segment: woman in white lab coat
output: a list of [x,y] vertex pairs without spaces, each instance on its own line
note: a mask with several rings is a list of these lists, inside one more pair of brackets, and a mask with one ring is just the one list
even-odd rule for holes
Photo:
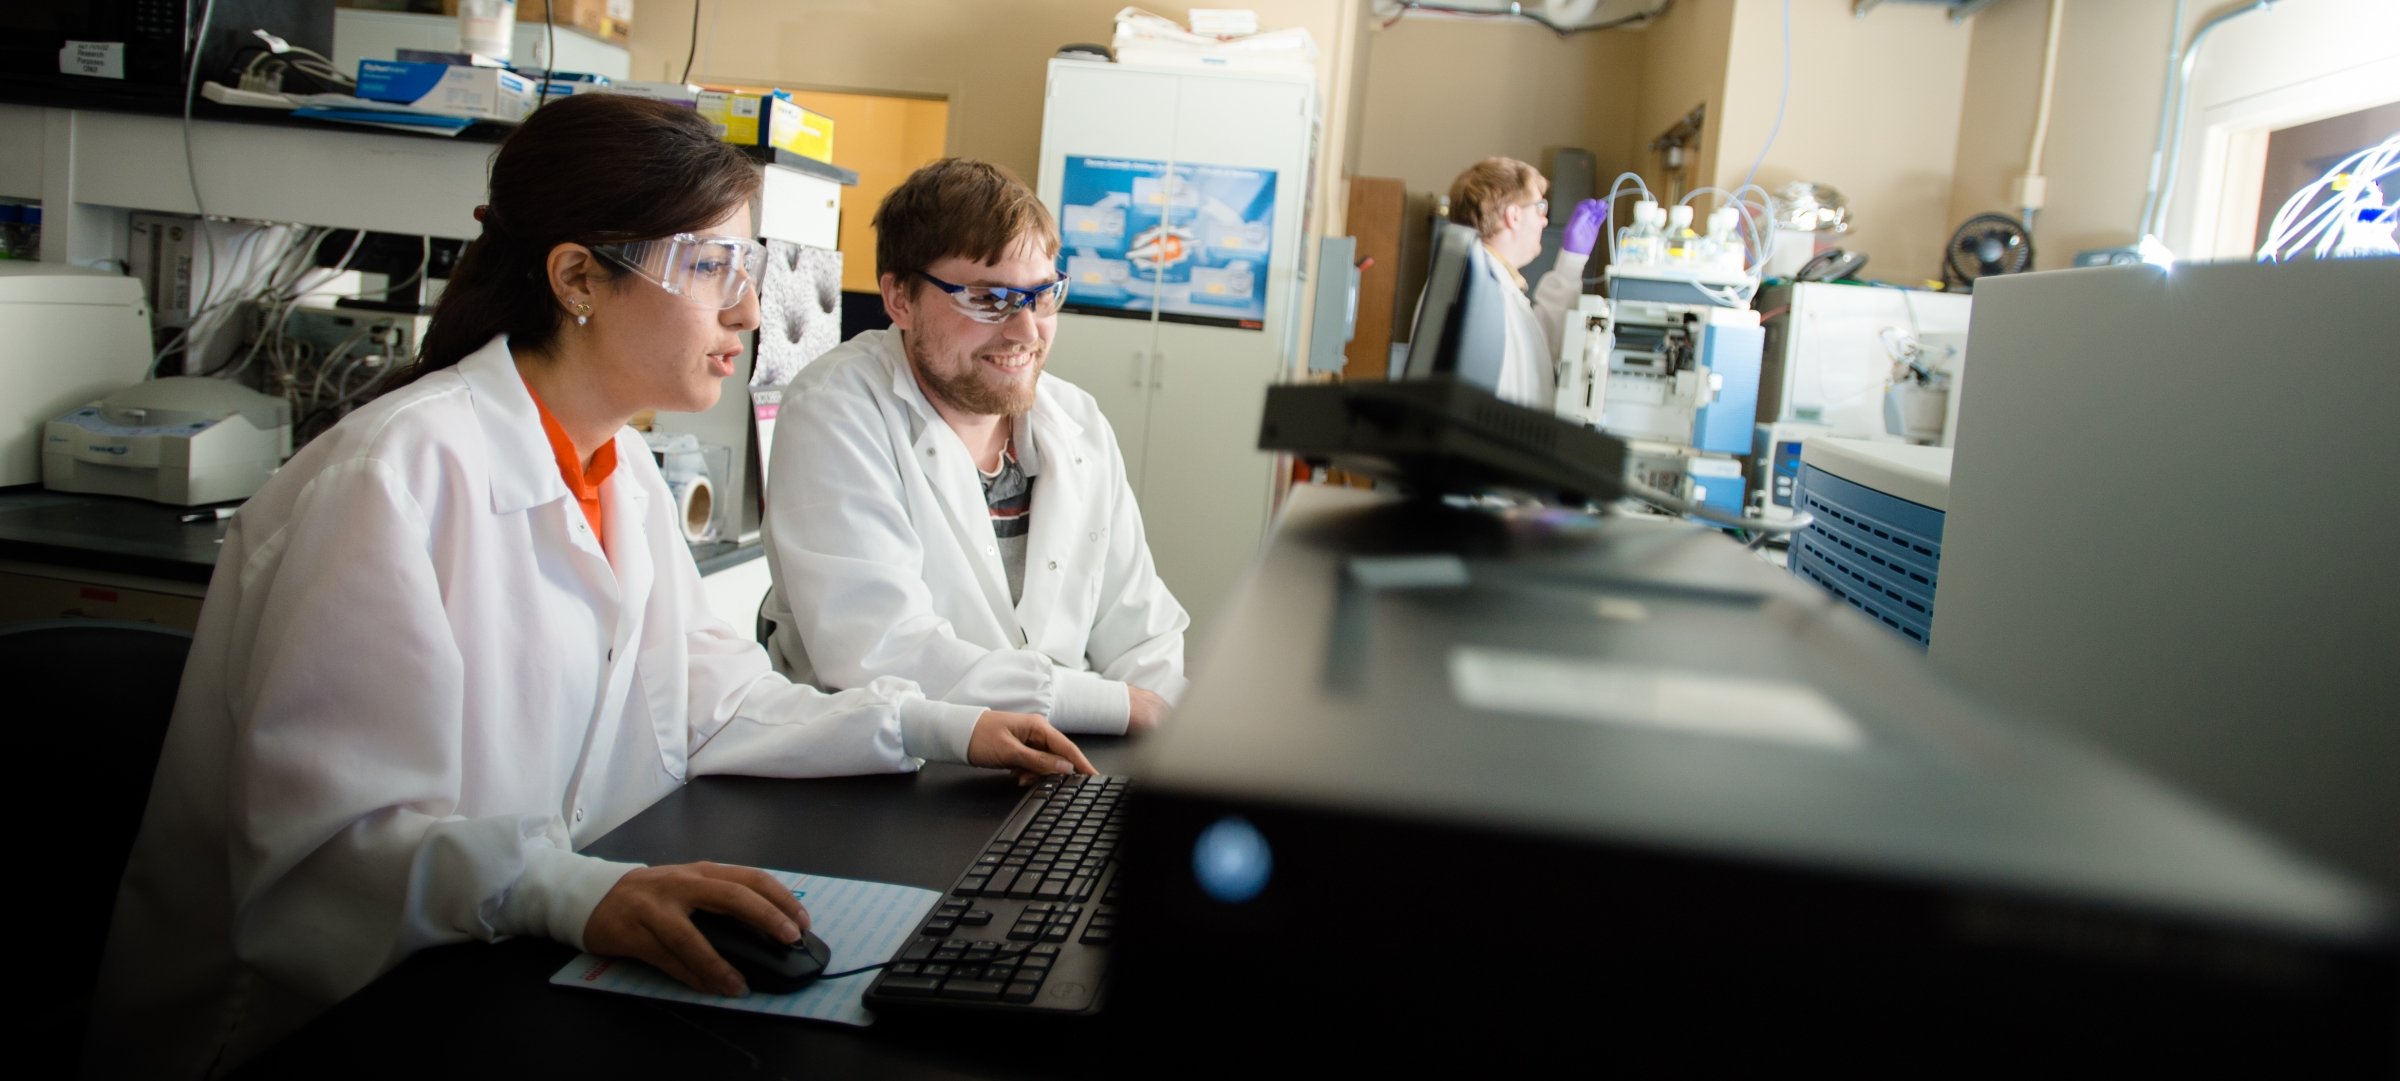
[[927,701],[909,682],[884,679],[834,696],[784,680],[749,636],[710,617],[667,490],[630,418],[640,410],[701,410],[715,401],[757,319],[749,206],[758,173],[689,109],[605,94],[551,103],[531,117],[496,153],[481,237],[467,248],[436,311],[412,382],[347,418],[296,456],[236,517],[210,586],[144,822],[120,892],[86,1051],[90,1073],[187,1076],[229,1069],[425,946],[527,933],[649,962],[698,989],[739,994],[742,982],[690,924],[693,910],[726,912],[788,942],[807,924],[802,906],[763,871],[707,864],[639,868],[575,852],[694,775],[716,772],[801,776],[906,770],[963,745],[968,761],[1027,774],[1091,769],[1081,754],[1041,718]]
[[1581,294],[1583,270],[1605,216],[1605,204],[1591,199],[1577,205],[1554,265],[1530,291],[1518,270],[1540,254],[1548,221],[1547,182],[1531,165],[1511,158],[1495,157],[1479,161],[1455,179],[1449,198],[1449,220],[1475,229],[1493,258],[1507,270],[1516,287],[1510,294],[1502,368],[1496,394],[1505,400],[1541,410],[1555,409],[1557,359],[1562,344],[1566,316]]

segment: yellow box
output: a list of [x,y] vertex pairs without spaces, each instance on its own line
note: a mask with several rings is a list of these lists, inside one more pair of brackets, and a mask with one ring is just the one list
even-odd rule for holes
[[831,163],[834,120],[805,109],[779,91],[765,92],[743,89],[706,89],[697,97],[696,110],[716,128],[721,139],[741,146],[771,146],[813,159]]
[[780,99],[775,112],[771,144],[798,155],[831,164],[835,120],[791,102],[787,99]]
[[714,126],[720,138],[737,145],[758,145],[759,120],[763,98],[755,93],[704,88],[696,97],[695,110]]

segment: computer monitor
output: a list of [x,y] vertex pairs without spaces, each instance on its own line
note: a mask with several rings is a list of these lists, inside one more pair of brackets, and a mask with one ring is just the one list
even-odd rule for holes
[[1292,454],[1301,460],[1391,482],[1418,496],[1510,493],[1577,506],[1614,500],[1623,494],[1625,449],[1620,440],[1550,413],[1503,400],[1496,393],[1505,345],[1507,289],[1513,289],[1473,230],[1447,223],[1436,231],[1435,252],[1403,370],[1393,380],[1270,386],[1261,425],[1260,449]]
[[1507,298],[1502,291],[1511,288],[1474,230],[1462,225],[1445,223],[1436,228],[1432,260],[1400,377],[1414,380],[1448,374],[1482,390],[1497,391],[1505,351]]

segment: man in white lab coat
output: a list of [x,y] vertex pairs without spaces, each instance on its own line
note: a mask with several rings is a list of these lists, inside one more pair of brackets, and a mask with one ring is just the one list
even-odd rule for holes
[[1581,293],[1584,267],[1606,216],[1605,203],[1588,199],[1575,208],[1555,263],[1527,297],[1525,279],[1516,271],[1539,255],[1548,221],[1547,182],[1529,163],[1495,156],[1474,164],[1455,180],[1449,198],[1449,220],[1475,229],[1496,261],[1508,270],[1518,289],[1511,291],[1502,369],[1495,393],[1505,400],[1546,411],[1555,407],[1556,369],[1567,314]]
[[1060,237],[1048,212],[1021,180],[987,163],[949,159],[922,168],[889,195],[876,214],[878,278],[892,328],[860,335],[811,363],[786,389],[770,463],[764,532],[774,584],[762,611],[773,627],[769,651],[784,673],[830,688],[862,686],[887,675],[917,681],[931,698],[1044,715],[1066,732],[1122,733],[1154,727],[1184,690],[1183,638],[1190,619],[1156,573],[1113,430],[1088,393],[1042,371],[1067,284],[1055,267]]

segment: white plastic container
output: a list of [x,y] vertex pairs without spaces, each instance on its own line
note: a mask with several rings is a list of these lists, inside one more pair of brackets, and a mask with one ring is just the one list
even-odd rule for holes
[[458,11],[461,49],[465,52],[504,61],[510,59],[517,9],[516,0],[459,0]]

